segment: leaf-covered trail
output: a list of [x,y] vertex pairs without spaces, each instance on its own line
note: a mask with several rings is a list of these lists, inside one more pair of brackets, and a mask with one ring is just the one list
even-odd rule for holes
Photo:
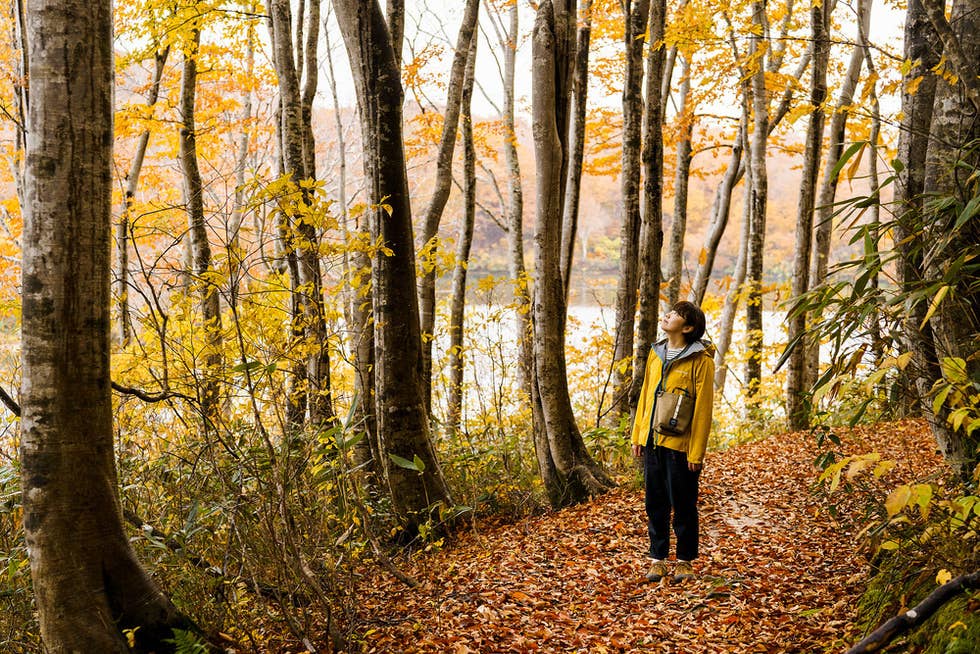
[[[640,490],[621,489],[588,504],[487,529],[476,528],[439,552],[422,555],[403,568],[422,583],[413,590],[388,577],[372,575],[357,592],[366,652],[798,652],[837,651],[856,640],[852,611],[864,584],[865,562],[855,551],[857,541],[830,518],[822,501],[811,490],[818,474],[812,463],[816,453],[813,439],[804,434],[785,434],[709,456],[702,478],[701,511],[702,556],[696,563],[697,579],[680,585],[645,583],[647,537]],[[939,465],[928,430],[921,422],[902,422],[855,430],[844,435],[846,453],[876,452],[901,464],[885,478],[889,486],[930,471]]]

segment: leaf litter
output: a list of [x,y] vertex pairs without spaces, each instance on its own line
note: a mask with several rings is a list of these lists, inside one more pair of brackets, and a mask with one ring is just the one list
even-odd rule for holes
[[[838,651],[860,637],[852,623],[869,567],[852,530],[827,512],[826,498],[813,491],[820,471],[812,464],[818,453],[812,436],[799,432],[779,435],[709,455],[700,485],[701,556],[695,563],[696,579],[681,584],[645,582],[647,536],[642,489],[625,485],[589,503],[501,525],[481,525],[479,518],[443,549],[419,554],[401,566],[421,583],[413,590],[375,568],[366,572],[359,588],[355,629],[363,652],[449,652],[457,654],[492,652],[562,652],[765,653]],[[939,470],[942,465],[927,427],[922,421],[904,421],[840,431],[845,455],[876,452],[899,463],[881,483],[882,502],[889,487]]]

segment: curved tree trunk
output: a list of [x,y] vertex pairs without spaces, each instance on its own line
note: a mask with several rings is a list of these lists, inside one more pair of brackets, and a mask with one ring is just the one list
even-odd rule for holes
[[439,225],[451,191],[453,156],[458,128],[463,80],[469,47],[476,31],[479,11],[479,0],[467,0],[457,40],[456,49],[449,78],[444,124],[437,157],[435,187],[428,205],[423,213],[422,222],[423,228],[418,249],[423,271],[418,290],[422,333],[424,337],[422,346],[424,398],[427,412],[431,413],[432,341],[430,337],[434,334],[436,301],[435,297],[436,269],[435,265]]
[[[791,298],[800,299],[809,289],[809,267],[812,247],[813,221],[816,185],[823,139],[824,112],[822,106],[827,94],[827,74],[830,50],[829,33],[830,17],[826,10],[827,4],[823,3],[811,6],[811,31],[814,47],[814,62],[811,74],[810,113],[805,142],[804,161],[797,216]],[[786,319],[789,327],[788,341],[792,350],[789,360],[786,393],[787,418],[791,429],[800,430],[809,427],[809,411],[804,394],[807,390],[804,371],[805,349],[802,342],[806,329],[806,312],[791,308]]]
[[634,368],[632,364],[635,321],[637,306],[639,251],[641,221],[640,204],[641,160],[641,139],[643,116],[643,51],[649,16],[650,0],[638,0],[628,5],[625,30],[626,72],[622,99],[623,117],[622,191],[624,215],[620,230],[620,258],[616,302],[615,334],[612,385],[614,395],[610,413],[617,422],[630,412],[629,392]]
[[29,4],[27,15],[32,87],[26,161],[23,248],[23,356],[21,456],[25,534],[43,643],[46,652],[131,652],[122,630],[135,628],[135,651],[166,651],[173,627],[191,627],[140,566],[122,526],[113,444],[113,411],[110,393],[110,287],[113,40],[111,5],[106,1],[73,2],[38,0]]
[[[656,338],[659,309],[663,236],[662,190],[663,186],[663,153],[661,100],[663,69],[665,53],[663,47],[666,9],[664,0],[651,0],[649,16],[649,49],[646,76],[646,111],[644,127],[644,144],[641,156],[644,172],[644,213],[641,228],[639,262],[639,314],[634,354],[633,371],[644,371],[649,350]],[[634,414],[642,386],[642,375],[633,375],[630,393],[630,410]]]
[[184,184],[184,193],[189,225],[188,232],[194,283],[200,290],[200,310],[206,342],[202,386],[199,397],[205,431],[211,431],[217,419],[220,406],[219,386],[222,358],[222,330],[218,290],[210,275],[212,271],[212,258],[203,203],[203,186],[198,163],[196,142],[195,107],[197,76],[197,64],[196,59],[199,48],[200,31],[194,27],[190,37],[191,41],[184,56],[180,103],[182,122],[180,136],[179,152]]
[[461,131],[464,167],[463,186],[464,205],[461,217],[455,264],[452,281],[451,298],[449,365],[450,371],[449,396],[449,406],[447,414],[447,423],[450,429],[458,432],[461,427],[464,392],[463,382],[464,374],[464,317],[466,294],[467,271],[474,229],[476,202],[476,176],[475,171],[476,155],[474,145],[471,109],[476,55],[478,39],[474,38],[471,42],[463,83],[461,103]]
[[[377,254],[373,261],[373,300],[375,320],[376,365],[375,369],[377,430],[383,453],[381,460],[394,512],[411,536],[438,505],[451,506],[453,502],[433,448],[423,393],[422,355],[411,210],[401,131],[402,88],[388,31],[378,1],[333,0],[351,64],[360,113],[372,240],[392,250],[390,255]],[[415,470],[395,464],[391,455],[415,462]],[[383,200],[389,209],[380,207]]]
[[751,194],[751,178],[747,184],[743,213],[742,227],[740,233],[739,249],[731,282],[723,307],[715,356],[715,372],[714,385],[717,393],[723,394],[727,379],[729,367],[726,358],[731,345],[734,323],[739,303],[744,293],[744,285],[746,277],[751,206],[748,200]]

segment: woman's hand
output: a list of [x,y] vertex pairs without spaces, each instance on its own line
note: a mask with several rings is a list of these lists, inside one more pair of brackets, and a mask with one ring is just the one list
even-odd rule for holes
[[633,444],[632,449],[633,455],[638,458],[643,456],[643,446],[638,444]]

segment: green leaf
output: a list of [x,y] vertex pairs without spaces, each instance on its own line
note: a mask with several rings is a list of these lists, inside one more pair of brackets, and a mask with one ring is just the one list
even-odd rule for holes
[[980,196],[972,198],[960,214],[955,224],[953,229],[956,230],[960,229],[963,225],[975,216],[980,206]]
[[389,458],[398,466],[402,468],[415,471],[421,473],[424,469],[424,464],[420,466],[421,461],[417,455],[414,456],[414,461],[402,457],[391,453],[388,454]]
[[854,155],[865,147],[867,143],[863,141],[859,141],[852,144],[847,148],[832,170],[830,177],[832,179],[836,179],[843,168],[846,164]]

